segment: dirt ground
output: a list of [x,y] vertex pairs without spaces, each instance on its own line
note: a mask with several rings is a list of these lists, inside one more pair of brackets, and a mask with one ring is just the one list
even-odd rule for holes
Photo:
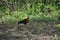
[[53,24],[49,23],[44,23],[46,22],[38,23],[35,22],[31,23],[26,24],[28,25],[20,24],[19,27],[15,24],[16,25],[8,24],[0,24],[0,40],[60,40],[60,30],[59,32],[60,28],[59,30],[56,26],[56,24],[52,23]]

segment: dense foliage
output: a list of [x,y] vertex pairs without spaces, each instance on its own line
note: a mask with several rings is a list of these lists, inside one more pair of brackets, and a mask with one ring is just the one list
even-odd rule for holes
[[45,22],[50,21],[57,21],[58,19],[58,15],[60,15],[60,0],[0,0],[0,18],[2,18],[2,20],[4,23],[10,21],[8,22],[13,22],[14,23],[19,20],[23,20],[25,17],[29,16],[30,18],[30,20],[37,21],[35,20],[40,21],[47,21]]

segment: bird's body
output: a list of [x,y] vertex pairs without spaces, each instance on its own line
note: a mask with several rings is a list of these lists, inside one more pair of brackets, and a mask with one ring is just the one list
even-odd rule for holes
[[29,21],[29,17],[25,18],[24,20],[20,21],[18,21],[18,25],[21,24],[25,24],[26,25]]

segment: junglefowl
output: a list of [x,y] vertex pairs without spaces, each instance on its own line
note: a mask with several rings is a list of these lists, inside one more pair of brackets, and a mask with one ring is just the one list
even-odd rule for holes
[[18,25],[21,24],[22,24],[26,25],[29,21],[29,17],[25,18],[24,20],[20,21],[18,21]]

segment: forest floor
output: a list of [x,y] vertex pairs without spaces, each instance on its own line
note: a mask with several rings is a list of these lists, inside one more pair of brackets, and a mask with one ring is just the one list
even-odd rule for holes
[[60,30],[59,32],[60,29],[57,28],[55,23],[54,22],[50,23],[52,22],[39,22],[41,23],[35,22],[30,23],[26,24],[28,25],[20,24],[19,27],[15,25],[9,24],[0,24],[0,40],[60,40],[59,37],[60,39]]

